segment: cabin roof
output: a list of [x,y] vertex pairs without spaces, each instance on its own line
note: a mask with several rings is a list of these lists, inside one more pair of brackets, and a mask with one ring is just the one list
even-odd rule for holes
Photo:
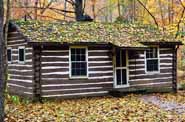
[[144,43],[161,42],[166,42],[164,43],[173,42],[180,42],[173,37],[172,34],[163,33],[154,27],[153,26],[137,24],[110,23],[90,22],[60,22],[38,21],[14,21],[14,22],[17,26],[20,32],[24,34],[31,42],[51,42],[68,43],[85,42],[106,43],[110,43],[117,46],[124,47],[145,47]]

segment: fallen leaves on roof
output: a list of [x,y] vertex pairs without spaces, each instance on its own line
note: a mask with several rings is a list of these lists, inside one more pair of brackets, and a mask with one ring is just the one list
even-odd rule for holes
[[38,21],[16,21],[15,23],[19,26],[19,30],[32,41],[37,42],[58,42],[63,43],[68,42],[66,43],[83,42],[96,42],[107,43],[111,43],[117,46],[134,47],[140,47],[145,46],[140,42],[161,42],[159,41],[168,42],[176,42],[177,40],[170,35],[165,33],[162,33],[154,27],[148,25],[134,24],[112,23],[89,22],[60,22]]

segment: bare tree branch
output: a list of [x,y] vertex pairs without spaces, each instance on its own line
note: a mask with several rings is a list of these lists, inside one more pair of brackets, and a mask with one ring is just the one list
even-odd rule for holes
[[154,15],[150,12],[148,8],[146,8],[146,6],[139,0],[137,0],[139,3],[148,13],[153,19],[158,29],[159,27],[158,23]]
[[[61,9],[53,8],[54,7],[51,7],[47,8],[47,9],[59,11],[69,13],[76,13],[73,11],[65,10]],[[14,6],[14,8],[29,8],[34,9],[35,7],[34,6],[30,6],[24,7],[25,6],[19,7]],[[37,7],[37,9],[46,9],[42,7],[41,7]]]
[[39,13],[43,14],[46,10],[46,9],[50,7],[50,6],[53,2],[54,1],[50,1],[47,5],[48,6],[44,7],[44,9],[41,9],[43,10]]

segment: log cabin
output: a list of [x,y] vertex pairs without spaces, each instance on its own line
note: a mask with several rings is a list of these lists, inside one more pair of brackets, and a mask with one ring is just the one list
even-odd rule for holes
[[8,73],[9,77],[8,82],[8,87],[9,93],[27,97],[32,99],[51,98],[72,98],[88,96],[104,96],[119,91],[126,92],[144,90],[152,90],[157,92],[161,89],[167,89],[170,91],[177,91],[177,48],[183,43],[176,39],[171,35],[163,32],[161,32],[154,27],[148,25],[134,24],[110,23],[88,22],[71,22],[27,21],[20,21],[10,21],[9,27],[7,47]]

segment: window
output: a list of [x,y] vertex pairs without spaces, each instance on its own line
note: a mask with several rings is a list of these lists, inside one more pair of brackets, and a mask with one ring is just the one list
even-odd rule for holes
[[8,63],[11,63],[12,61],[12,50],[13,49],[9,48],[7,50],[7,57]]
[[70,63],[71,67],[71,72],[70,74],[72,78],[76,77],[78,78],[82,78],[87,77],[87,57],[86,55],[87,51],[86,53],[86,48],[72,48],[70,49],[71,53],[70,57],[71,61]]
[[24,63],[25,61],[25,48],[23,47],[19,47],[18,54],[18,59],[19,63]]
[[158,48],[149,48],[151,49],[147,49],[146,52],[146,71],[149,72],[158,72],[159,70],[159,65],[158,52]]

